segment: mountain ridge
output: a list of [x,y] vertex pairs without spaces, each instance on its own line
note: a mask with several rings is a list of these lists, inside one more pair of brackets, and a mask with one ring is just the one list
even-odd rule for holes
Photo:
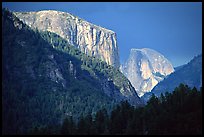
[[143,104],[131,84],[118,70],[104,62],[94,58],[85,55],[74,46],[70,45],[58,35],[53,33],[36,31],[33,30],[8,11],[4,9],[2,11],[2,48],[3,52],[2,61],[3,62],[2,67],[3,76],[2,81],[2,104],[3,133],[18,134],[26,133],[34,127],[44,126],[47,124],[55,125],[60,124],[66,115],[71,115],[76,120],[82,115],[90,114],[95,115],[96,111],[104,107],[110,111],[113,106],[122,100],[126,100],[137,107]]
[[67,14],[74,17],[75,18],[77,18],[86,22],[89,24],[90,24],[96,27],[100,27],[100,28],[109,32],[115,33],[113,30],[103,27],[99,25],[97,25],[93,23],[91,23],[91,22],[86,20],[83,18],[77,16],[71,13],[63,11],[59,11],[54,9],[53,10],[49,9],[51,10],[44,10],[30,11],[24,11],[20,12],[22,11],[18,12],[20,11],[13,11],[14,14],[22,13],[22,12],[31,13],[47,12],[58,12],[56,13],[60,12],[59,13]]
[[181,83],[185,84],[192,88],[195,86],[198,90],[201,86],[202,88],[202,54],[200,54],[196,56],[187,63],[176,69],[176,71],[171,74],[166,78],[155,86],[150,93],[146,93],[143,98],[146,102],[149,99],[152,94],[155,94],[156,96],[160,96],[161,93],[169,92],[173,92],[174,88],[178,86]]
[[106,62],[106,63],[115,67],[118,68],[120,63],[119,58],[119,54],[116,37],[116,33],[111,30],[95,25],[78,17],[68,13],[52,10],[41,10],[43,11],[35,12],[15,12],[14,14],[27,25],[34,29],[36,28],[40,30],[47,31],[49,31],[57,34],[68,41],[69,43],[70,44],[75,46],[81,50],[84,53],[91,56],[94,56],[101,59]]
[[146,92],[150,92],[155,85],[165,77],[174,71],[174,69],[170,62],[160,53],[154,50],[148,48],[138,49],[134,49],[131,49],[129,56],[129,57],[125,63],[120,68],[122,73],[129,79],[136,90],[140,97]]

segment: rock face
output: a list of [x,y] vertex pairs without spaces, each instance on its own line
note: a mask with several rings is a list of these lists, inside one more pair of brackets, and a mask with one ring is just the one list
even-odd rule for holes
[[[115,32],[106,29],[95,25],[81,19],[68,13],[50,10],[34,12],[14,12],[15,15],[23,22],[33,29],[37,28],[38,30],[47,31],[54,33],[65,39],[70,45],[73,45],[79,49],[87,55],[96,57],[104,61],[109,65],[113,66],[115,69],[119,68],[119,58]],[[119,76],[121,77],[113,76],[108,76],[108,80],[106,77],[101,77],[99,81],[101,85],[101,89],[104,93],[110,97],[115,99],[118,101],[127,100],[133,105],[141,105],[142,103],[139,98],[136,92],[129,81],[120,73]],[[69,62],[69,66],[70,74],[76,78],[76,71],[72,62]],[[58,78],[65,88],[66,84],[63,80],[63,76]],[[57,75],[57,70],[52,73],[58,76],[62,75]],[[56,79],[53,80],[56,81]],[[116,71],[118,70],[113,70]]]
[[[143,102],[142,102],[134,88],[129,81],[125,80],[123,79],[125,78],[117,78],[120,80],[116,80],[113,76],[113,78],[106,78],[101,77],[99,82],[100,82],[101,87],[105,94],[112,98],[113,98],[118,102],[120,102],[126,100],[132,105],[137,107],[139,106],[143,106]],[[120,75],[120,77],[126,77],[121,75]]]
[[[29,134],[31,129],[33,128],[33,123],[39,127],[47,125],[61,125],[64,118],[70,115],[76,120],[89,113],[95,115],[97,111],[105,107],[109,113],[112,108],[122,100],[127,100],[133,105],[138,106],[143,105],[136,92],[126,77],[117,69],[95,58],[85,55],[77,49],[72,46],[70,46],[67,52],[55,49],[54,45],[57,47],[61,46],[60,41],[68,45],[68,42],[57,35],[51,32],[46,33],[34,31],[13,15],[10,11],[3,9],[2,12],[2,89],[2,117],[3,121],[2,134]],[[52,37],[53,39],[52,45],[50,42]]]
[[68,41],[71,45],[73,45],[78,48],[84,53],[90,56],[94,56],[104,61],[108,64],[113,66],[118,69],[120,63],[119,61],[119,57],[118,48],[116,40],[116,33],[110,30],[97,26],[86,21],[78,17],[72,15],[68,13],[51,10],[44,10],[46,11],[30,12],[14,12],[15,15],[26,24],[32,28],[34,29],[36,28],[43,31],[49,31],[57,34]]
[[144,98],[145,102],[148,101],[152,94],[153,92],[156,96],[160,96],[161,93],[165,94],[165,92],[172,92],[175,88],[179,86],[180,82],[181,83],[185,84],[192,88],[195,86],[199,91],[200,89],[198,88],[202,87],[202,54],[195,57],[188,63],[177,68],[174,73],[172,73],[166,78],[155,86],[152,90],[151,93],[147,93],[143,96],[143,100]]
[[[108,96],[118,101],[119,102],[123,100],[128,100],[130,104],[137,106],[143,105],[135,90],[128,79],[116,68],[111,66],[106,65],[104,62],[94,59],[90,57],[86,57],[86,60],[80,59],[83,62],[78,62],[68,59],[63,63],[68,65],[61,67],[62,62],[56,62],[57,55],[53,54],[59,45],[61,46],[60,41],[71,48],[70,50],[75,47],[68,45],[70,42],[61,38],[61,36],[57,36],[57,33],[51,33],[43,35],[49,35],[49,39],[53,39],[53,41],[49,44],[53,46],[48,48],[53,50],[46,53],[43,53],[49,61],[43,63],[46,67],[41,69],[46,70],[38,75],[43,76],[60,85],[65,89],[66,89],[70,86],[66,76],[64,74],[68,73],[69,77],[72,77],[76,80],[83,81],[85,76],[87,78],[91,77],[90,83],[94,81],[93,87],[95,86],[104,93]],[[18,40],[20,45],[25,48],[25,47],[33,54],[31,49],[28,48],[32,46],[25,46],[27,42]],[[88,63],[94,60],[100,61],[92,64],[98,64],[99,70],[93,68],[93,66]],[[20,23],[13,23],[16,28],[21,25],[25,25],[22,20],[18,21],[19,17],[15,20]],[[33,71],[33,67],[28,67],[27,70],[32,77],[36,77]],[[13,15],[20,14],[26,18],[30,18],[29,12],[24,14],[20,13],[16,13]],[[32,28],[36,28],[35,25],[40,27],[45,25],[41,25],[33,23],[28,29]],[[55,15],[62,16],[60,12],[54,11],[50,11],[49,14],[53,13],[59,13]],[[100,28],[102,33],[102,31],[107,31],[111,32],[111,31]],[[78,52],[78,53],[81,58],[83,53]],[[49,11],[42,11],[43,15]],[[69,52],[67,56],[72,56],[77,57],[74,55],[70,55]],[[58,55],[62,56],[66,59],[66,55]],[[101,37],[104,41],[104,44],[106,39]],[[66,51],[61,51],[66,54]],[[47,18],[52,15],[47,15],[49,16],[45,18]],[[32,20],[35,17],[31,17]],[[51,41],[47,39],[43,40]],[[62,15],[67,14],[69,13],[65,13]],[[85,73],[86,71],[90,74]],[[35,15],[31,12],[33,16]],[[16,26],[15,24],[20,24]],[[96,27],[98,26],[92,25]],[[101,71],[100,73],[97,71]],[[89,66],[89,68],[86,67]],[[12,17],[15,18],[17,17]],[[32,55],[35,56],[37,55]],[[68,72],[67,70],[68,67]]]
[[174,70],[174,69],[170,62],[161,54],[151,49],[145,48],[141,49],[131,49],[130,55],[128,59],[125,63],[125,64],[120,67],[121,72],[128,78],[134,87],[140,97],[144,95],[144,93],[149,92],[153,89],[154,85],[155,86],[168,75],[175,71]]

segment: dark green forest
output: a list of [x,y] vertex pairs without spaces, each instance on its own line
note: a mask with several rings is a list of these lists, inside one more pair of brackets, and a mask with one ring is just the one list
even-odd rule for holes
[[[113,98],[109,97],[103,93],[98,78],[93,77],[86,69],[81,69],[82,62],[77,57],[83,55],[73,47],[70,47],[71,53],[67,54],[61,51],[53,49],[51,45],[41,37],[42,35],[40,32],[31,30],[31,29],[20,21],[10,12],[4,9],[2,12],[2,89],[2,112],[3,126],[2,130],[4,134],[26,134],[31,128],[36,126],[41,127],[51,124],[57,125],[61,123],[65,115],[73,115],[74,121],[81,115],[85,115],[90,112],[94,116],[96,111],[104,107],[108,110],[110,110],[116,102]],[[95,72],[106,80],[106,76],[98,71]],[[84,62],[89,61],[90,57],[82,61]],[[87,64],[91,71],[92,64]],[[114,71],[113,69],[109,68],[110,73]],[[99,63],[95,66],[100,68]],[[62,74],[65,78],[60,78]]]
[[2,126],[3,124],[2,130],[3,134],[25,134],[34,127],[44,127],[47,125],[58,125],[62,123],[65,116],[69,115],[73,116],[74,121],[79,120],[80,116],[84,116],[90,113],[93,117],[97,111],[104,108],[110,113],[111,109],[120,101],[112,97],[105,94],[102,85],[104,82],[110,91],[117,90],[122,87],[128,86],[129,82],[121,72],[113,67],[98,59],[87,56],[55,34],[47,32],[40,32],[37,30],[33,30],[24,24],[9,11],[3,8],[2,13]]
[[198,91],[196,88],[190,89],[187,85],[181,84],[171,93],[166,92],[164,96],[162,93],[160,99],[153,95],[147,103],[147,105],[143,107],[136,108],[132,106],[126,101],[122,102],[113,109],[109,115],[106,109],[100,109],[93,118],[89,113],[86,117],[81,117],[77,123],[73,121],[72,117],[66,117],[60,127],[47,127],[41,128],[35,127],[31,132],[31,134],[54,134],[71,135],[75,134],[82,135],[92,134],[109,135],[107,134],[116,135],[179,135],[202,135],[202,91]]

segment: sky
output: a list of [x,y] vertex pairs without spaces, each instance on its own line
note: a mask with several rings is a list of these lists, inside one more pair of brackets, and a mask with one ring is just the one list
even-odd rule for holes
[[105,28],[112,30],[116,32],[117,38],[117,42],[119,49],[120,62],[123,64],[128,58],[130,53],[130,48],[148,48],[153,49],[164,55],[172,64],[175,67],[188,63],[193,57],[198,55],[202,53],[202,2],[3,2],[1,7],[5,7],[13,11],[27,11],[52,10],[57,10],[70,13],[96,25],[99,25]]

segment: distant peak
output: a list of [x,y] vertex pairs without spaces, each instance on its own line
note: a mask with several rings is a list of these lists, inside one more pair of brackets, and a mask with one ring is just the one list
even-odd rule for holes
[[140,51],[140,49],[132,48],[131,51]]
[[136,48],[132,48],[131,51],[133,52],[138,51],[142,52],[147,51],[155,51],[155,50],[147,48],[138,49]]
[[143,48],[140,50],[145,51],[152,51],[156,52],[157,51],[149,48]]

